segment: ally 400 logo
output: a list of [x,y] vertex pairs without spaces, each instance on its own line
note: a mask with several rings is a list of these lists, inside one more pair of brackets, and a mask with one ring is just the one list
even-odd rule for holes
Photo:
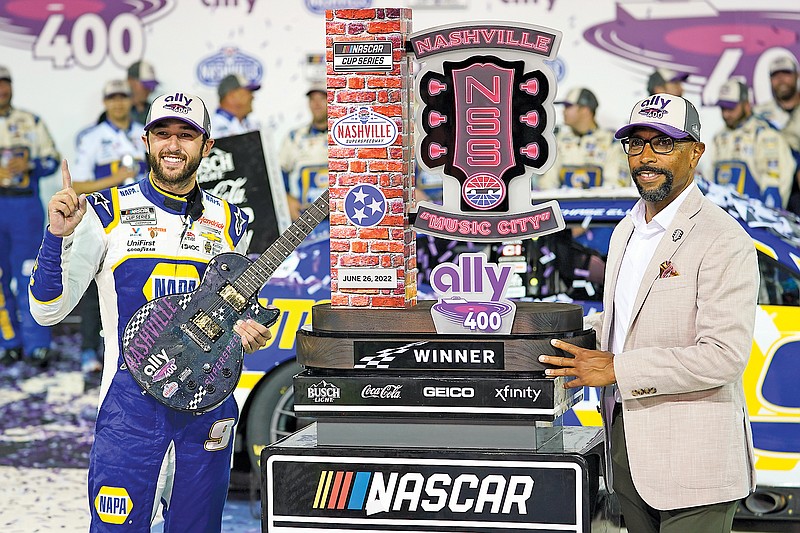
[[142,0],[135,2],[122,2],[118,0],[96,0],[80,2],[54,2],[50,0],[10,0],[0,3],[0,45],[31,50],[35,59],[51,61],[55,68],[70,68],[76,66],[88,69],[96,68],[109,56],[117,65],[126,67],[142,57],[145,47],[145,26],[166,15],[177,5],[175,0]]

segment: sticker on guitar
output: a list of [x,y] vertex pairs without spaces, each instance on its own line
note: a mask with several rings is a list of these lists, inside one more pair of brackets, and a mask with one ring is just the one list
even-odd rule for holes
[[144,391],[166,406],[181,411],[201,413],[209,411],[219,405],[234,391],[242,371],[243,353],[240,336],[232,330],[237,320],[251,318],[267,326],[274,324],[281,310],[260,306],[258,294],[271,275],[329,213],[327,189],[260,257],[253,262],[238,253],[225,253],[216,256],[211,260],[197,289],[191,292],[168,295],[152,300],[137,310],[127,324],[122,337],[123,358],[127,369]]

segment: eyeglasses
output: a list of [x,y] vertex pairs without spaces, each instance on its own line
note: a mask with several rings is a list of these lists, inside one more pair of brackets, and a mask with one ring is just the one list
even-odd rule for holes
[[634,156],[643,153],[645,145],[650,144],[652,151],[658,154],[668,154],[672,152],[676,143],[683,142],[693,142],[693,139],[674,139],[668,136],[658,136],[649,140],[645,140],[637,137],[633,137],[621,140],[621,143],[626,154]]

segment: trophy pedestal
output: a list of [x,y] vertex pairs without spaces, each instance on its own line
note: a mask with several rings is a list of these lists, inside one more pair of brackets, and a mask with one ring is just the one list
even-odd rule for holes
[[298,331],[298,361],[307,368],[294,378],[295,411],[304,417],[318,418],[315,423],[264,449],[261,460],[264,531],[288,532],[315,531],[459,531],[482,532],[531,530],[589,532],[597,509],[603,448],[601,428],[561,427],[560,416],[582,398],[582,389],[564,388],[565,378],[547,378],[537,356],[543,353],[565,355],[548,343],[554,337],[585,347],[595,347],[594,331],[584,330],[580,305],[518,302],[511,334],[438,335],[431,317],[431,302],[420,302],[414,309],[398,310],[334,308],[327,304],[313,307],[313,327]]

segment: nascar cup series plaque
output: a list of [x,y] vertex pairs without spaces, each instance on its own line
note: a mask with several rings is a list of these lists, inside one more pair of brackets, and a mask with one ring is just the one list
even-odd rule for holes
[[[414,240],[406,237],[411,181],[379,169],[395,169],[413,177],[413,165],[404,168],[402,158],[415,150],[419,166],[444,176],[444,205],[420,203],[414,225],[418,230],[452,240],[497,242],[546,234],[565,228],[557,202],[531,205],[530,175],[546,171],[555,157],[553,106],[556,79],[545,61],[556,58],[561,32],[543,27],[500,22],[451,25],[411,34],[408,9],[331,10],[327,15],[329,115],[335,117],[331,137],[336,156],[353,154],[346,165],[329,156],[333,177],[330,186],[332,303],[313,306],[311,324],[297,332],[297,361],[306,368],[294,378],[294,408],[298,416],[317,419],[315,423],[264,449],[261,458],[263,481],[263,528],[269,532],[360,531],[588,532],[598,485],[601,444],[598,429],[561,427],[556,421],[582,397],[582,389],[565,389],[564,378],[546,378],[538,355],[558,353],[549,343],[555,337],[583,347],[595,347],[594,331],[583,329],[583,307],[573,304],[511,301],[507,296],[512,266],[490,263],[484,253],[465,253],[432,269],[430,279],[438,300],[416,301]],[[386,107],[372,103],[372,95],[352,90],[380,86],[391,71],[405,94],[417,87],[416,143],[405,120],[396,123]],[[395,38],[349,36],[359,28],[383,28],[388,17],[400,18],[400,34],[409,31],[407,44]],[[393,63],[409,49],[422,65],[414,83]],[[331,96],[359,104],[331,110]],[[397,161],[375,161],[395,154]],[[393,249],[398,257],[381,255]]]

